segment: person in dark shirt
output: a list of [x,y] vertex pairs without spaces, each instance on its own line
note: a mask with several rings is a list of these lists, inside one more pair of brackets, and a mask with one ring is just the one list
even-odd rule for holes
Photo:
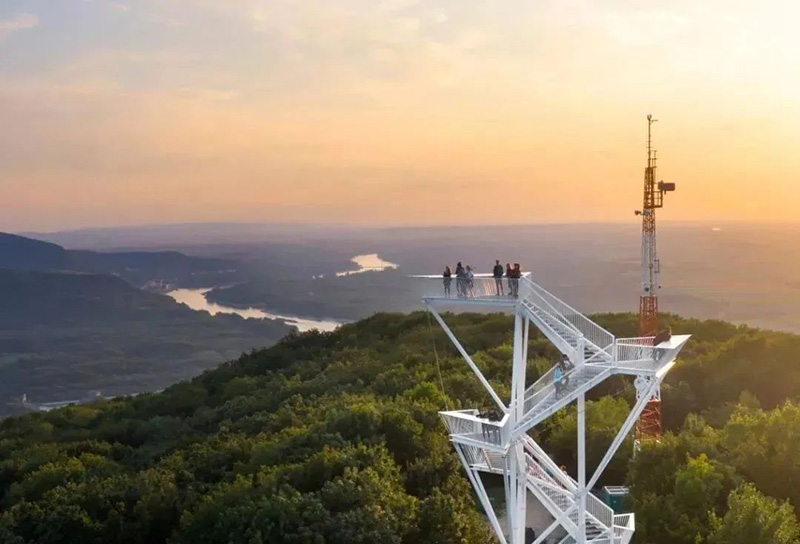
[[502,282],[503,272],[503,268],[499,260],[496,260],[496,263],[493,269],[493,276],[495,281],[496,293],[497,296],[504,296],[504,291]]
[[518,297],[519,291],[519,281],[521,278],[521,269],[519,263],[515,263],[512,272],[512,281],[511,285],[512,291],[511,296]]
[[466,295],[466,272],[461,262],[458,262],[455,270],[457,289],[457,294],[460,298]]
[[[671,327],[662,330],[654,337],[653,341],[653,345],[658,346],[665,342],[669,342],[672,336],[672,332]],[[654,359],[660,361],[661,359],[669,350],[665,348],[656,348],[654,351]]]
[[513,270],[510,263],[506,263],[506,275],[509,293],[509,296],[512,296],[513,292]]
[[446,296],[450,296],[451,292],[452,273],[450,267],[447,265],[443,273],[443,277],[444,293]]

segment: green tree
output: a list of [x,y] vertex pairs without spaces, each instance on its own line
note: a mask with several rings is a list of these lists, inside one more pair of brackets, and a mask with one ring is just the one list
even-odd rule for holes
[[715,516],[712,521],[715,530],[708,539],[709,544],[800,544],[800,528],[789,501],[780,502],[762,494],[751,484],[744,484],[729,495],[727,513],[721,518]]

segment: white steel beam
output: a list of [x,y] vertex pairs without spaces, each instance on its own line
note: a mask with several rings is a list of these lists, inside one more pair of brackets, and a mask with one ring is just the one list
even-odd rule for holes
[[587,490],[586,481],[586,452],[585,429],[585,394],[581,393],[578,397],[577,408],[578,460],[578,493],[577,497],[578,503],[578,525],[577,544],[585,544],[586,540],[586,494]]
[[634,407],[620,429],[612,443],[603,458],[600,462],[589,482],[588,486],[591,488],[596,484],[605,469],[638,419],[641,413],[654,393],[660,385],[661,380],[654,378],[650,386],[646,391],[646,394],[641,395]]
[[472,485],[486,513],[494,532],[501,544],[508,544],[494,510],[489,499],[482,481],[479,474],[472,470],[459,446],[455,447],[462,464],[466,471]]
[[536,539],[533,543],[524,543],[527,544],[542,544],[547,537],[558,527],[561,525],[558,519],[555,519]]
[[443,329],[451,341],[473,371],[499,408],[506,414],[509,410],[476,365],[439,314],[431,305],[426,305],[429,310]]

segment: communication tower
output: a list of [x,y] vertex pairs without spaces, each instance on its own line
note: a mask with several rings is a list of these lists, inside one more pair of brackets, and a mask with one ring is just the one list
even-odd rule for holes
[[[657,153],[652,146],[652,124],[658,121],[648,114],[647,164],[644,177],[643,208],[634,212],[642,217],[642,233],[641,256],[642,289],[639,306],[639,332],[641,337],[655,337],[658,333],[658,291],[661,287],[660,282],[660,261],[657,254],[656,233],[656,210],[663,207],[664,195],[675,190],[675,184],[662,181],[656,182],[656,171]],[[635,430],[637,445],[641,440],[660,437],[662,431],[661,418],[661,399],[660,388],[643,411]]]

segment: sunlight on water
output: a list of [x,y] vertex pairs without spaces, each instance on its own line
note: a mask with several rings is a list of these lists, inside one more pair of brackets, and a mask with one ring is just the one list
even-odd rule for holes
[[320,320],[295,316],[290,316],[275,314],[256,308],[248,308],[244,309],[225,306],[207,300],[205,294],[212,289],[204,288],[202,289],[178,289],[166,293],[177,302],[184,304],[195,311],[206,311],[212,315],[221,314],[236,314],[244,318],[267,319],[280,319],[297,328],[301,333],[314,329],[324,332],[333,331],[343,323],[332,320]]
[[376,271],[382,271],[392,269],[397,269],[399,265],[382,259],[375,253],[371,254],[358,255],[352,258],[351,261],[359,266],[359,269],[340,272],[335,273],[337,277],[340,277],[367,272]]

